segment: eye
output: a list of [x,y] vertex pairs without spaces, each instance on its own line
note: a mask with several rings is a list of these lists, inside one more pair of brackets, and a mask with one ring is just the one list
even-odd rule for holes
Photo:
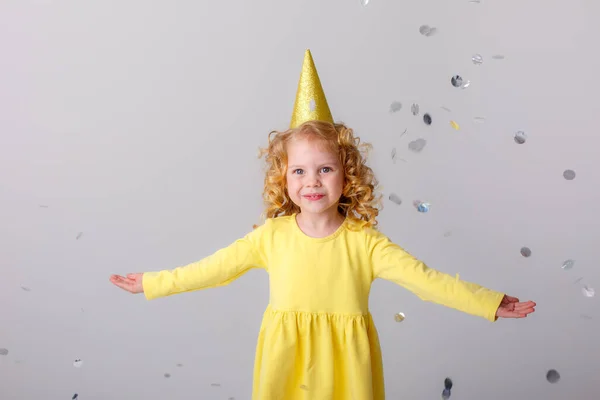
[[303,171],[302,170],[302,169],[296,169],[292,171],[292,174],[298,174]]
[[326,173],[327,172],[331,172],[332,169],[329,167],[326,167],[322,168],[322,171]]

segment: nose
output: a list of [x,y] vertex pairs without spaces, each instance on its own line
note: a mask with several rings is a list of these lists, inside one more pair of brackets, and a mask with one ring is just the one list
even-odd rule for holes
[[307,175],[306,183],[305,181],[306,186],[314,187],[318,187],[321,186],[321,182],[320,177],[318,173],[311,173]]

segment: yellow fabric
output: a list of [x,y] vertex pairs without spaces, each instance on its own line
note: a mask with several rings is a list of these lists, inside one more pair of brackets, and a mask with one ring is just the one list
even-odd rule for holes
[[373,280],[379,278],[389,280],[410,290],[422,299],[451,307],[493,321],[503,294],[431,269],[398,246],[377,230],[346,222],[333,234],[325,238],[310,238],[299,229],[294,215],[269,219],[264,224],[237,241],[198,262],[169,271],[144,273],[143,279],[144,295],[150,299],[196,290],[226,285],[253,268],[263,268],[268,272],[270,281],[270,300],[259,332],[254,371],[253,400],[381,400],[385,398],[382,359],[377,331],[368,308],[369,291]]

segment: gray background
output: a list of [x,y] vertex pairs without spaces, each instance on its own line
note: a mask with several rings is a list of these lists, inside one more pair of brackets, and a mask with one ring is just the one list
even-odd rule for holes
[[[364,8],[359,1],[44,1],[4,0],[0,4],[0,345],[9,352],[0,356],[0,399],[69,399],[77,392],[81,400],[138,399],[250,399],[255,340],[268,299],[268,276],[255,270],[227,287],[151,301],[122,291],[108,283],[109,274],[171,268],[203,258],[248,232],[261,215],[262,167],[256,149],[266,144],[268,131],[288,126],[305,48],[311,48],[334,118],[345,122],[374,147],[370,161],[381,183],[386,205],[379,218],[382,231],[430,266],[539,304],[530,319],[489,322],[429,303],[386,281],[375,281],[370,305],[382,339],[388,398],[439,399],[446,375],[454,380],[452,399],[523,400],[595,397],[599,364],[597,299],[583,296],[582,285],[598,286],[599,136],[593,119],[598,115],[597,51],[599,3],[591,1],[407,1],[373,0]],[[457,73],[472,82],[467,89],[453,88],[449,79]],[[428,143],[420,152],[410,151],[408,143],[423,137]],[[432,203],[428,214],[415,211],[414,199]],[[547,369],[556,369],[562,376],[557,384],[546,382]],[[512,138],[518,129],[527,132],[527,143],[518,146]],[[423,23],[438,29],[428,38],[418,32]],[[562,178],[566,168],[578,173],[574,181]],[[395,192],[404,202],[399,206],[386,199]],[[576,262],[571,271],[560,268],[566,258]],[[429,127],[422,122],[423,112],[430,112],[433,122]],[[473,65],[471,56],[480,52],[484,64]],[[409,112],[412,102],[420,105],[419,117]],[[404,104],[400,112],[389,112],[394,101]],[[395,312],[405,312],[405,322],[394,322]],[[519,254],[522,246],[531,248],[531,258]],[[461,124],[458,132],[449,125],[452,119]]]

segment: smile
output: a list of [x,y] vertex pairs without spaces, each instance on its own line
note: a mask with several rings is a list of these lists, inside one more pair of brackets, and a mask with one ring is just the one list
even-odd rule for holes
[[314,201],[319,200],[324,197],[324,195],[318,194],[314,194],[310,195],[304,195],[303,197],[307,198],[306,199]]

